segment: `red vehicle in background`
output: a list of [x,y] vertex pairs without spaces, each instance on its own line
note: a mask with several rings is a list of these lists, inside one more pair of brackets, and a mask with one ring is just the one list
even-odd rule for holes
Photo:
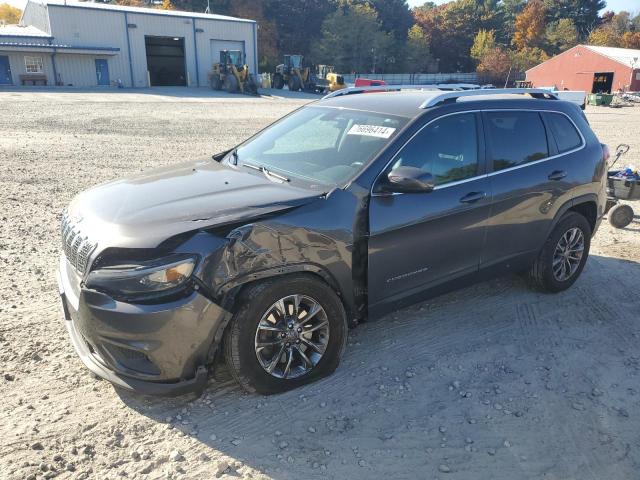
[[385,86],[386,82],[383,80],[375,80],[363,78],[356,78],[355,81],[355,87],[377,86]]

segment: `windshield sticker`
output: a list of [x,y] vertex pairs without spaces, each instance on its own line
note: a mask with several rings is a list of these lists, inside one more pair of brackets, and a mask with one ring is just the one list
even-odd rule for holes
[[349,135],[357,135],[374,137],[387,139],[395,132],[396,128],[373,125],[357,125],[353,125],[347,133]]

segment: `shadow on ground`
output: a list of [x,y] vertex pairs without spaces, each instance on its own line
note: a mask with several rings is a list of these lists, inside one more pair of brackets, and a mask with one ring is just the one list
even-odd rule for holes
[[334,375],[311,385],[286,393],[267,397],[245,394],[223,370],[200,398],[163,399],[142,397],[126,392],[119,393],[125,405],[158,422],[166,423],[213,449],[276,478],[320,477],[325,478],[417,478],[449,473],[452,478],[536,478],[550,474],[555,478],[632,478],[640,457],[630,446],[638,444],[638,412],[637,382],[640,366],[637,280],[640,276],[640,263],[592,255],[582,276],[571,289],[555,296],[531,291],[521,276],[504,277],[443,296],[362,325],[351,332],[343,363]]

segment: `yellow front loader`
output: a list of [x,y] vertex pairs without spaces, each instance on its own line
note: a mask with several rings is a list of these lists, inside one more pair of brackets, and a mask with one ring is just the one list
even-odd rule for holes
[[249,67],[244,61],[244,56],[242,52],[238,50],[222,50],[220,53],[220,62],[213,65],[211,70],[208,75],[209,83],[210,87],[214,90],[224,90],[230,93],[241,93],[257,95],[258,91],[257,84],[253,76],[249,72]]
[[334,71],[334,67],[327,65],[316,65],[316,73],[313,81],[315,92],[326,93],[333,92],[347,87],[344,81],[344,77]]
[[290,91],[307,90],[313,89],[310,82],[311,78],[309,67],[303,67],[302,63],[303,55],[284,55],[284,63],[277,66],[272,83],[273,88],[282,89],[286,84]]

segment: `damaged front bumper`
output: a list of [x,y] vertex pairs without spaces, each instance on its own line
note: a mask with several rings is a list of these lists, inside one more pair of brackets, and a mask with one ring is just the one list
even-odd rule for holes
[[103,293],[81,287],[79,277],[63,255],[60,261],[58,280],[66,326],[75,349],[83,363],[95,374],[121,387],[145,394],[160,395],[178,395],[192,391],[202,390],[206,385],[208,378],[207,366],[210,362],[221,330],[231,314],[196,291],[180,299],[157,304],[134,304],[118,301]]

